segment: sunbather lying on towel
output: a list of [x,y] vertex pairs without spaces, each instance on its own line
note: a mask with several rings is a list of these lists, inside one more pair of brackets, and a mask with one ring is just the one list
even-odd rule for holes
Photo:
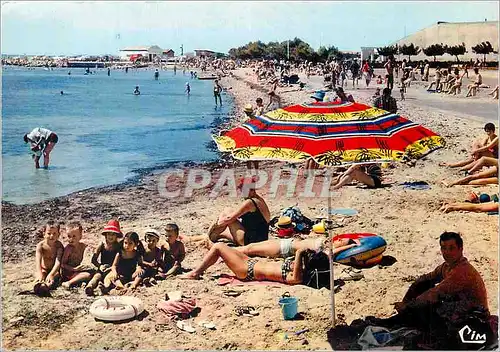
[[[317,252],[327,249],[328,239],[322,238],[307,239],[303,240],[299,239],[290,238],[288,239],[274,239],[235,248],[239,251],[250,257],[267,257],[274,258],[278,257],[285,258],[294,256],[298,250],[311,250]],[[333,241],[333,254],[335,254],[360,244],[359,240],[343,239]]]
[[324,253],[316,254],[314,252],[301,249],[297,250],[293,259],[281,262],[269,261],[265,259],[257,259],[251,258],[237,249],[228,246],[222,243],[216,243],[211,248],[204,258],[201,264],[195,270],[178,277],[182,279],[199,279],[204,272],[221,258],[238,279],[248,281],[258,280],[259,281],[269,281],[280,282],[293,285],[303,283],[309,281],[305,274],[308,270],[314,268],[308,267],[311,256],[322,256],[327,259],[323,261],[325,268],[317,268],[323,270],[328,268],[328,258]]
[[494,166],[498,167],[498,160],[497,158],[482,156],[482,157],[475,161],[465,166],[460,169],[462,171],[468,171],[469,173],[473,173],[477,171],[482,169],[483,167],[487,167]]
[[459,202],[457,203],[445,204],[439,209],[445,213],[456,211],[482,212],[498,212],[499,208],[499,203],[495,202],[482,203],[476,204],[465,202]]
[[447,187],[451,187],[457,185],[475,185],[498,184],[498,165],[489,169],[465,177],[456,181],[450,182],[446,181],[442,181],[443,185]]

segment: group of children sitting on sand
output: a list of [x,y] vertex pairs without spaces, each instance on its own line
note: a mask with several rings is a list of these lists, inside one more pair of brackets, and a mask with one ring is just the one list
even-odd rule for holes
[[[70,222],[63,232],[64,224],[51,221],[47,222],[43,231],[44,239],[36,245],[36,281],[34,287],[34,293],[40,296],[45,296],[60,284],[67,289],[78,284],[85,283],[85,294],[94,296],[96,289],[100,295],[108,293],[113,288],[120,292],[124,292],[128,289],[133,290],[143,283],[147,286],[154,285],[158,279],[165,279],[180,272],[182,262],[185,256],[185,249],[183,243],[179,241],[179,227],[175,224],[167,224],[165,228],[166,242],[159,246],[161,236],[159,231],[154,229],[146,230],[143,243],[136,232],[128,232],[124,235],[121,231],[118,220],[110,220],[102,232],[104,240],[97,248],[92,256],[91,265],[82,264],[87,249],[87,245],[81,242],[83,231],[82,225],[78,222]],[[65,233],[67,241],[65,248],[59,239],[61,232]]]

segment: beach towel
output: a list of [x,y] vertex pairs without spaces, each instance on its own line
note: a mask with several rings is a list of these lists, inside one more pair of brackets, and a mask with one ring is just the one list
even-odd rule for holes
[[421,333],[417,330],[404,327],[396,330],[391,331],[385,328],[376,326],[367,326],[362,334],[358,340],[358,343],[362,348],[364,350],[381,347],[400,345],[404,345],[405,340],[407,340]]
[[333,209],[330,209],[330,215],[340,215],[349,216],[353,216],[358,214],[358,212],[356,209],[346,208],[337,208]]
[[402,185],[404,189],[419,190],[427,190],[431,188],[429,184],[425,181],[416,181],[412,182],[406,182],[399,184]]
[[187,319],[196,307],[196,299],[182,299],[177,301],[171,300],[167,301],[163,300],[158,303],[157,307],[168,319],[172,321],[178,319]]
[[277,282],[267,281],[244,281],[240,280],[234,276],[227,275],[223,274],[222,276],[217,279],[217,284],[220,286],[228,285],[235,286],[273,286],[278,287],[287,286],[286,284]]

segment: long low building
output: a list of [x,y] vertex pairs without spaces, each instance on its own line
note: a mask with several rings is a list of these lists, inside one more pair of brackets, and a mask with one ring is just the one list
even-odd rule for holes
[[[422,48],[428,47],[433,44],[458,45],[465,43],[467,53],[463,55],[459,56],[460,60],[465,61],[478,58],[482,61],[483,56],[474,53],[471,48],[482,42],[489,41],[497,53],[499,48],[499,21],[483,21],[481,22],[438,22],[434,25],[423,29],[419,31],[390,44],[393,45],[413,44]],[[433,58],[426,56],[422,51],[418,55],[410,57],[412,61],[427,59],[433,60]],[[445,54],[445,55],[436,57],[438,61],[452,61],[456,57]],[[489,61],[494,61],[498,60],[498,54],[490,54],[485,58]],[[398,57],[403,60],[403,54]]]
[[121,49],[119,55],[122,60],[130,61],[134,61],[141,57],[146,58],[146,60],[150,62],[157,58],[161,59],[175,56],[174,50],[170,49],[163,49],[156,45],[146,46],[128,47]]

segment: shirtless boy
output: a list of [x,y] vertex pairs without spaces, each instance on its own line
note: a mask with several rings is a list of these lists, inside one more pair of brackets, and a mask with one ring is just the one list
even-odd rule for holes
[[89,271],[89,266],[81,265],[87,245],[81,242],[83,229],[81,224],[78,222],[72,222],[68,225],[66,233],[68,244],[64,249],[64,250],[61,262],[61,274],[63,282],[62,286],[68,290],[71,286],[81,282],[85,282],[91,279],[92,275]]
[[59,231],[61,226],[53,221],[48,221],[45,226],[44,235],[44,239],[36,245],[36,249],[35,264],[36,270],[35,274],[36,280],[34,287],[34,293],[41,296],[46,295],[50,289],[54,289],[57,285],[59,277],[59,271],[64,248],[62,244],[59,240],[60,233]]

